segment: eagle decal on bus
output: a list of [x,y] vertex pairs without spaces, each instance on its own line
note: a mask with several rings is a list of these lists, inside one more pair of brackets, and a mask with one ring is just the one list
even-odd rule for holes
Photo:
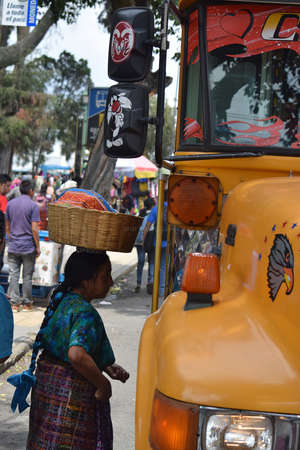
[[282,284],[285,283],[286,287],[286,295],[290,295],[293,290],[294,282],[294,257],[291,245],[286,235],[280,234],[276,234],[273,243],[269,256],[268,272],[267,274],[270,299],[274,301]]

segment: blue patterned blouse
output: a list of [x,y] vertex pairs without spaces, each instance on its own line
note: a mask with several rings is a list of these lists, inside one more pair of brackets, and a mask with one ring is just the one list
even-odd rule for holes
[[101,318],[95,308],[78,294],[69,293],[64,296],[43,332],[42,339],[42,347],[58,358],[69,363],[68,354],[69,348],[73,346],[79,346],[84,348],[88,354],[92,357],[99,368],[101,370],[115,362],[115,357]]

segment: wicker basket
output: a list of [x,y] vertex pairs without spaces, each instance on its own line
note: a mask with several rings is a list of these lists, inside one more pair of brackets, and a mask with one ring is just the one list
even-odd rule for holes
[[48,218],[49,238],[56,242],[92,249],[104,250],[122,252],[130,252],[133,247],[138,231],[143,219],[132,215],[74,207],[64,204],[49,203],[48,208]]

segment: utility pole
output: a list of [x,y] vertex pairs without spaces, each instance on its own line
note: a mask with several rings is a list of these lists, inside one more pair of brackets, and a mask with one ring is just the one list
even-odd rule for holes
[[77,123],[76,144],[75,162],[74,173],[74,177],[76,181],[80,179],[81,177],[81,173],[82,145],[82,138],[83,124],[83,120],[81,117],[77,119]]

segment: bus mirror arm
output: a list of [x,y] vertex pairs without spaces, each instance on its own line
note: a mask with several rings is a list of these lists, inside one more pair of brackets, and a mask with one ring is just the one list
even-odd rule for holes
[[156,125],[155,148],[155,157],[156,163],[159,168],[162,166],[162,147],[163,135],[164,113],[165,92],[166,70],[166,61],[168,45],[167,37],[168,35],[168,18],[169,0],[164,0],[161,6],[161,19],[160,42],[159,70],[158,82],[157,97],[157,115],[156,113],[157,120]]
[[144,43],[146,45],[152,46],[155,47],[160,48],[160,42],[159,40],[151,39],[147,39],[149,40],[145,40]]
[[139,122],[145,124],[155,125],[157,124],[157,120],[156,117],[142,117],[138,119]]
[[155,117],[149,117],[149,119],[147,120],[150,125],[157,125],[157,118]]

